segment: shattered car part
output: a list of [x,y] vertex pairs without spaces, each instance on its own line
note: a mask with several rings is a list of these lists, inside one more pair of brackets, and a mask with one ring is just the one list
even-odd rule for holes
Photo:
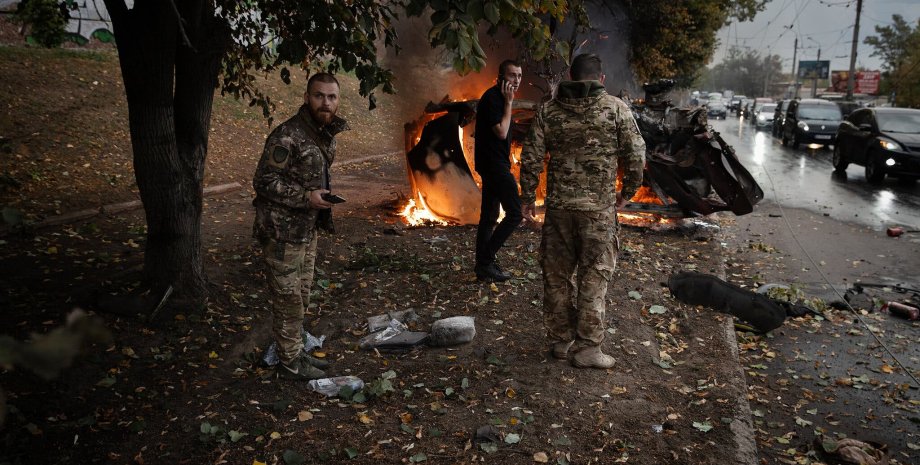
[[[647,163],[642,188],[620,212],[644,212],[666,217],[690,217],[722,211],[731,211],[738,215],[750,213],[763,196],[763,192],[738,159],[733,149],[714,131],[709,128],[705,107],[675,109],[665,97],[674,84],[671,80],[644,85],[646,96],[644,102],[632,106],[639,128],[647,147]],[[408,175],[414,197],[436,216],[452,223],[473,224],[478,223],[481,198],[478,177],[473,169],[473,134],[465,130],[475,118],[476,100],[453,102],[446,97],[440,104],[429,103],[423,115],[417,121],[404,125]],[[533,102],[515,100],[513,113],[514,129],[512,136],[512,171],[517,177],[520,169],[519,154],[536,107]],[[542,199],[545,192],[545,172],[538,190],[538,199]]]

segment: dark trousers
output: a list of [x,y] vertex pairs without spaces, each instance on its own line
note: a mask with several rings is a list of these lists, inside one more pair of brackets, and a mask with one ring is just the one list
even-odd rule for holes
[[[495,255],[522,220],[521,206],[517,181],[509,170],[497,173],[479,173],[482,179],[482,197],[480,221],[478,226],[476,240],[476,264],[480,266],[488,265],[494,262]],[[499,207],[504,210],[505,215],[501,222],[495,227],[500,212]]]

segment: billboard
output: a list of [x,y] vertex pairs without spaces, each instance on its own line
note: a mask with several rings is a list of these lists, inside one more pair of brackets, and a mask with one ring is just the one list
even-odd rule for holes
[[[877,95],[879,87],[881,73],[877,70],[872,71],[857,71],[855,75],[853,93],[860,94]],[[849,71],[832,71],[831,78],[831,86],[835,92],[839,92],[846,93]]]
[[829,76],[830,60],[812,61],[807,61],[801,60],[799,63],[798,72],[797,74],[799,79],[828,79]]

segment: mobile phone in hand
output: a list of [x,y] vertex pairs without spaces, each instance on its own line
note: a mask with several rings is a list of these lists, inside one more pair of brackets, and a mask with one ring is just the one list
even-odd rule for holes
[[328,202],[335,204],[342,203],[346,201],[346,199],[338,195],[330,193],[325,193],[321,195],[322,199]]

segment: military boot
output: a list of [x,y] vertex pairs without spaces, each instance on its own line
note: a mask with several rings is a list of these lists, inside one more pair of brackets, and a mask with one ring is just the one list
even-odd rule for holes
[[613,367],[615,363],[615,358],[603,353],[598,346],[593,346],[582,349],[573,356],[572,361],[572,365],[578,368],[594,368],[605,369]]
[[567,342],[559,342],[552,344],[551,348],[551,352],[554,358],[564,360],[568,358],[569,349],[570,349],[574,341],[569,341]]
[[326,377],[326,373],[310,364],[304,357],[298,357],[291,362],[290,366],[284,363],[280,363],[276,368],[276,374],[281,378],[300,380],[310,380],[324,378]]

